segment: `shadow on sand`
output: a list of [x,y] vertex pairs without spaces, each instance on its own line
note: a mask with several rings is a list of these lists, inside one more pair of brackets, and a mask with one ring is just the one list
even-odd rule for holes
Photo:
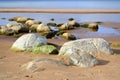
[[120,49],[113,49],[114,54],[120,54]]
[[98,60],[99,64],[98,62],[98,65],[105,65],[109,63],[109,61],[103,60]]

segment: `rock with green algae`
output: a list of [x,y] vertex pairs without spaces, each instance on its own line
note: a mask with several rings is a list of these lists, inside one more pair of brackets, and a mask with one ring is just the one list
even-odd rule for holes
[[32,52],[34,54],[44,53],[45,54],[57,54],[58,52],[57,48],[55,46],[51,45],[45,45],[38,47],[34,47],[34,48]]
[[41,24],[39,26],[38,24],[37,31],[38,32],[40,33],[41,32],[50,32],[51,31],[50,27],[45,24]]
[[98,24],[96,23],[91,23],[87,26],[89,27],[87,28],[98,29]]
[[61,36],[66,39],[69,40],[76,40],[76,37],[70,33],[63,33]]

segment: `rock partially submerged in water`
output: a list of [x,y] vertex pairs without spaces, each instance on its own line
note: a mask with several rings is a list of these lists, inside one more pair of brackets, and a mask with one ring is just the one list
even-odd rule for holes
[[37,27],[40,25],[38,24],[34,24],[30,26],[29,29],[30,32],[37,32]]
[[24,23],[30,18],[24,17],[18,17],[16,21],[20,23]]
[[37,28],[37,32],[50,32],[51,31],[49,26],[48,26],[45,24],[40,24]]
[[98,24],[96,23],[90,23],[89,25],[88,23],[88,28],[97,29],[98,29]]
[[37,46],[40,46],[48,44],[47,43],[47,41],[45,37],[41,36],[38,34],[28,33],[30,34],[26,34],[17,39],[13,44],[11,48],[12,50],[17,51],[24,51],[28,50],[32,51],[33,48]]
[[59,28],[61,30],[68,30],[69,28],[69,24],[67,23],[62,24]]
[[80,27],[80,24],[74,20],[72,20],[67,23],[71,26],[73,26],[73,28],[78,27]]
[[59,52],[59,55],[64,56],[62,57],[67,56],[69,60],[69,63],[73,63],[71,64],[87,67],[92,66],[96,64],[97,64],[97,60],[92,56],[94,53],[101,53],[112,54],[113,52],[110,47],[108,42],[101,38],[87,38],[89,39],[84,39],[78,40],[67,42],[62,46]]
[[76,37],[73,35],[69,33],[63,33],[61,36],[66,39],[69,40],[76,40]]
[[40,24],[42,22],[35,20],[27,20],[25,23],[26,25],[30,27],[31,26],[35,24]]

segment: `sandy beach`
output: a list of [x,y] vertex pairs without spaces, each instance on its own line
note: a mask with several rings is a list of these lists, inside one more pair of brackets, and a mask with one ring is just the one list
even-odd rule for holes
[[[107,55],[107,54],[102,55],[102,54],[97,56],[97,58],[100,62],[100,64],[93,67],[87,68],[83,68],[75,66],[64,67],[60,66],[55,68],[50,67],[49,63],[46,67],[46,70],[39,72],[32,73],[24,71],[21,68],[22,65],[34,59],[39,58],[50,58],[58,60],[60,59],[60,57],[56,55],[41,55],[43,54],[34,55],[28,52],[15,52],[10,50],[10,48],[17,38],[11,37],[13,36],[8,36],[0,35],[0,80],[119,80],[120,78],[120,47],[112,47],[113,50],[115,54],[111,55]],[[104,37],[104,39],[108,41],[110,43],[115,43],[120,44],[120,36],[111,36],[107,37]],[[120,31],[120,23],[113,23],[109,22],[107,23],[103,23],[100,25],[104,25],[110,28],[113,28],[119,31]],[[53,39],[48,39],[48,42],[61,46],[62,45],[68,41],[63,40],[57,41],[59,40]],[[81,33],[83,32],[78,32]],[[5,11],[7,11],[6,9]],[[115,26],[112,26],[113,25]]]
[[0,12],[6,12],[10,13],[14,12],[19,13],[19,12],[28,13],[28,12],[31,13],[70,13],[83,14],[99,14],[97,13],[102,14],[107,14],[107,13],[111,14],[116,13],[114,14],[119,14],[120,12],[120,10],[84,10],[80,9],[82,10],[78,9],[27,9],[13,8],[0,8]]

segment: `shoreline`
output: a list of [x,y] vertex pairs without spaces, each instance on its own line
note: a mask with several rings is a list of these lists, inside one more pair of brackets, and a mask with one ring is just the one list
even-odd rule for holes
[[15,8],[0,8],[0,13],[6,12],[11,13],[15,12],[18,13],[70,13],[83,14],[100,14],[98,13],[103,14],[120,14],[120,10],[87,10],[73,9],[23,9],[17,8],[19,9]]

